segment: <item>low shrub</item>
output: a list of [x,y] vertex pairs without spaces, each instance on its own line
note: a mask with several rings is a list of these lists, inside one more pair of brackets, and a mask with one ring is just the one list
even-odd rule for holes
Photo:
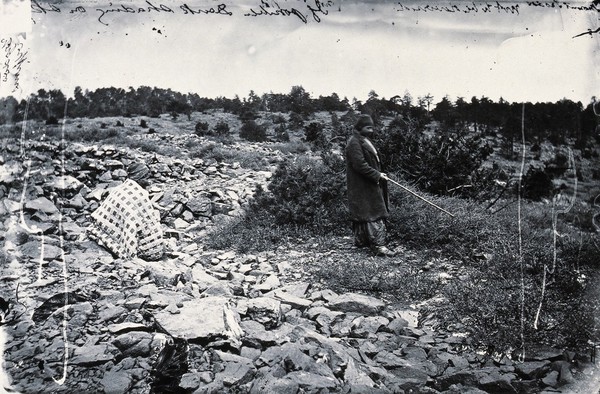
[[[483,171],[487,172],[491,170],[483,170],[481,166],[484,160],[492,153],[493,149],[481,140],[480,136],[469,134],[465,131],[457,129],[446,129],[438,130],[432,136],[425,132],[424,127],[419,121],[397,117],[389,125],[386,130],[376,136],[382,160],[388,172],[399,172],[403,178],[415,183],[422,190],[441,195],[459,195],[469,197],[475,197],[493,184],[493,176],[481,176],[477,174]],[[476,185],[472,182],[474,178],[480,180],[488,180],[486,184],[481,183]]]
[[257,171],[260,170],[264,170],[263,156],[260,152],[248,150],[241,150],[231,149],[215,142],[211,142],[206,144],[200,144],[196,142],[189,148],[193,149],[190,155],[191,158],[212,159],[218,162],[234,163],[235,162],[239,163],[241,167]]
[[271,147],[276,150],[278,150],[285,154],[292,155],[299,155],[304,154],[310,151],[310,146],[306,143],[302,141],[295,140],[291,141],[287,142],[279,143],[274,143]]
[[347,214],[345,202],[345,178],[342,159],[330,155],[319,158],[301,157],[295,160],[287,160],[281,163],[273,175],[267,191],[258,192],[253,202],[254,209],[265,210],[274,216],[276,224],[284,224],[310,227],[318,233],[338,232],[347,228]]
[[238,253],[247,253],[251,251],[261,251],[274,249],[277,245],[290,240],[293,230],[288,227],[276,225],[273,217],[265,211],[249,213],[241,219],[227,223],[216,228],[208,237],[204,237],[200,242],[205,243],[207,247],[215,249],[222,249],[235,248]]
[[284,123],[280,123],[275,129],[275,140],[281,142],[289,142],[290,140],[290,136],[287,130],[286,124]]
[[239,136],[244,139],[251,142],[263,142],[267,140],[266,128],[264,126],[257,124],[253,119],[248,121],[244,122],[242,126],[240,131]]
[[116,139],[120,136],[120,132],[116,129],[112,128],[106,129],[97,129],[88,129],[78,130],[75,132],[71,132],[65,133],[65,139],[72,141],[97,142],[111,140],[111,141]]
[[546,172],[544,168],[534,167],[530,167],[527,172],[523,176],[521,185],[523,197],[531,200],[538,201],[543,198],[547,198],[552,196],[554,192],[554,185],[552,181],[552,177]]
[[230,130],[229,124],[226,122],[221,120],[215,125],[214,130],[214,134],[220,136],[224,136],[229,134]]
[[305,140],[311,143],[316,150],[325,150],[331,147],[325,132],[324,127],[321,123],[316,122],[312,122],[307,126],[306,126],[304,131],[305,135]]
[[199,136],[203,136],[208,134],[209,128],[209,124],[206,122],[199,121],[201,122],[197,122],[195,126],[195,134]]
[[50,116],[45,122],[46,125],[58,125],[59,123],[58,119],[54,116]]
[[145,119],[141,119],[140,122],[140,127],[143,128],[148,128],[147,121]]

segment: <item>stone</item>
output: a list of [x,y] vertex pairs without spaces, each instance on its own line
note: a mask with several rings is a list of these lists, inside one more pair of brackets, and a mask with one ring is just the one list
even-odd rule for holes
[[258,349],[246,346],[242,346],[240,350],[240,356],[250,359],[254,361],[258,359],[262,353],[260,349]]
[[232,296],[234,293],[231,285],[224,281],[219,281],[206,288],[202,293],[203,295],[208,296]]
[[559,372],[557,371],[552,371],[546,375],[542,380],[542,383],[547,386],[553,387],[557,387],[558,386]]
[[128,393],[133,383],[132,378],[126,371],[119,371],[115,372],[109,371],[102,377],[101,383],[105,394],[123,394]]
[[246,364],[252,367],[253,363],[253,360],[242,356],[226,352],[219,350],[213,350],[213,358],[214,360],[226,363],[233,363]]
[[51,178],[46,184],[50,189],[60,191],[68,192],[72,192],[76,193],[84,186],[82,182],[71,176],[67,175],[61,176]]
[[[374,387],[375,383],[368,375],[367,371],[360,369],[356,361],[352,359],[350,359],[346,368],[344,372],[344,381],[351,386],[361,386]],[[350,392],[355,392],[354,390]]]
[[265,296],[274,298],[297,309],[304,309],[310,306],[313,302],[301,296],[298,296],[292,293],[288,293],[282,289],[277,289],[272,292],[265,294]]
[[70,361],[73,365],[91,366],[100,365],[115,360],[115,353],[119,353],[117,349],[114,346],[105,344],[95,345],[78,347],[74,349],[73,357]]
[[382,316],[373,316],[365,317],[361,316],[353,320],[350,335],[354,337],[362,338],[366,338],[370,336],[374,336],[381,328],[389,324],[389,320]]
[[206,197],[194,197],[189,200],[185,205],[193,214],[197,216],[201,216],[210,217],[212,213],[212,202],[210,198]]
[[493,393],[513,393],[517,393],[516,389],[511,384],[513,380],[516,380],[517,376],[513,374],[503,374],[499,372],[493,372],[488,375],[481,378],[479,381],[480,388],[488,392]]
[[41,256],[45,261],[51,261],[57,259],[62,255],[62,251],[59,247],[49,244],[43,244],[38,241],[29,241],[20,247],[21,253],[25,256],[31,259],[40,259]]
[[112,342],[123,354],[124,356],[133,357],[147,357],[151,355],[151,345],[153,338],[151,333],[135,331],[119,335]]
[[39,211],[43,212],[47,214],[52,214],[59,213],[58,209],[50,200],[45,197],[40,197],[30,201],[25,201],[25,209],[27,209],[35,211]]
[[402,353],[406,358],[406,359],[418,362],[425,361],[427,358],[427,354],[423,348],[412,346],[408,346],[402,349]]
[[443,365],[448,366],[454,367],[458,369],[465,369],[469,367],[469,361],[465,358],[461,356],[445,352],[441,352],[434,357],[434,358],[442,361]]
[[219,279],[208,273],[204,267],[197,265],[192,268],[192,281],[198,285],[201,291],[205,290],[212,285],[218,283]]
[[566,361],[556,361],[551,364],[551,369],[559,372],[559,383],[565,384],[574,383],[575,379],[571,370],[571,364]]
[[267,292],[272,290],[278,288],[281,284],[277,275],[269,275],[264,281],[254,286],[255,289],[263,292]]
[[328,289],[324,289],[326,290],[321,290],[313,292],[310,296],[309,298],[316,301],[317,300],[322,300],[326,302],[330,302],[338,297],[339,295],[333,291]]
[[104,172],[98,179],[100,182],[107,183],[112,181],[113,177],[111,170]]
[[[250,299],[242,303],[246,310],[245,314],[254,320],[264,325],[268,329],[277,328],[281,323],[282,319],[281,302],[272,298],[264,297],[260,297],[256,298]],[[240,307],[240,303],[238,301],[238,308]]]
[[227,363],[224,371],[220,373],[224,386],[237,386],[245,384],[251,381],[256,371],[254,368],[246,364],[234,363]]
[[[553,361],[564,360],[564,352],[561,350],[547,346],[541,345],[534,345],[527,348],[527,351],[525,353],[525,361],[542,361],[546,360]],[[520,355],[522,351],[518,350],[515,350],[515,355]],[[512,357],[515,359],[519,359],[519,357]]]
[[375,315],[380,313],[385,307],[385,302],[373,297],[355,293],[345,293],[331,300],[328,305],[330,309],[345,312],[356,312],[365,315]]
[[[343,314],[336,317],[330,323],[330,328],[331,336],[340,337],[345,337],[349,336],[352,330],[353,322],[357,317],[357,315],[353,313],[351,314],[344,314],[342,312],[338,312]],[[324,333],[327,333],[326,325],[332,315],[321,314],[316,320],[318,325],[319,325]]]
[[409,326],[409,325],[408,321],[403,318],[399,317],[390,321],[386,328],[386,331],[389,332],[399,335],[403,334],[404,333],[404,329]]
[[186,373],[182,375],[179,383],[179,387],[184,390],[194,391],[195,390],[201,385],[202,381],[198,373]]
[[267,393],[288,394],[297,394],[299,391],[299,384],[289,379],[279,378],[272,375],[266,375],[254,380],[250,390],[250,394],[263,394]]
[[159,311],[155,313],[155,317],[158,323],[173,336],[190,340],[197,339],[204,340],[208,340],[216,338],[226,338],[230,340],[237,341],[241,338],[242,331],[230,307],[228,298],[224,297],[216,297],[207,297],[184,302],[179,314],[174,315],[165,311]]
[[334,389],[338,384],[337,379],[308,372],[302,371],[294,371],[285,376],[286,378],[298,384],[302,389],[309,390],[330,389]]
[[124,323],[113,324],[109,325],[108,328],[109,332],[113,334],[121,334],[134,331],[149,331],[148,327],[143,324],[139,323],[129,322],[122,322]]
[[106,308],[105,308],[99,312],[98,316],[100,321],[103,322],[111,321],[117,317],[122,316],[126,313],[126,309],[120,306],[110,306]]
[[242,340],[243,344],[247,346],[259,349],[280,344],[285,340],[287,334],[291,332],[293,328],[291,325],[285,324],[277,329],[271,330],[266,330],[263,324],[253,320],[246,320],[239,323],[244,333]]
[[173,225],[176,230],[183,230],[187,229],[190,225],[191,224],[181,218],[178,218],[174,220]]
[[522,363],[518,363],[515,365],[515,369],[519,376],[526,380],[542,378],[544,376],[549,372],[550,368],[551,361],[545,360],[543,361],[527,361]]

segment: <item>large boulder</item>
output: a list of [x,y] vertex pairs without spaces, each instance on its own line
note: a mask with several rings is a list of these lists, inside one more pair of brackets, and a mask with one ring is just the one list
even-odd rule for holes
[[228,298],[224,297],[207,297],[184,302],[178,314],[173,314],[167,311],[163,310],[156,313],[155,317],[158,323],[173,336],[190,340],[199,340],[208,341],[214,339],[227,339],[233,341],[239,341],[242,334],[241,328],[234,313],[229,304]]

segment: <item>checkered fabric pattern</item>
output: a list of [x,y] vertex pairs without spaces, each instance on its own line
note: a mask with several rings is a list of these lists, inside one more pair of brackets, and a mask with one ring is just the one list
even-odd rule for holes
[[157,260],[161,258],[163,253],[163,237],[159,212],[152,207],[147,191],[134,181],[129,179],[121,185],[114,189],[100,206],[91,214],[92,226],[88,229],[91,236],[99,241],[120,258],[130,258],[135,256],[148,260]]

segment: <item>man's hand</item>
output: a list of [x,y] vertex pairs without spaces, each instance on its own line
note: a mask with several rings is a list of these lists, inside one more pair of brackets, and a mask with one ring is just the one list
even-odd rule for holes
[[380,173],[380,179],[389,180],[388,176],[386,176],[388,175],[384,173]]

